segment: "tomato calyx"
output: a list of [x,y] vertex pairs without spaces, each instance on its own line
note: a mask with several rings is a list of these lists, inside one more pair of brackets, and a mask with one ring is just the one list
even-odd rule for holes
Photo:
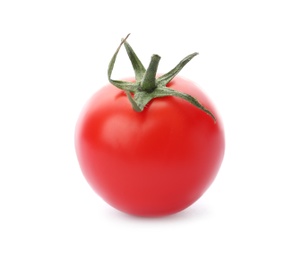
[[[156,77],[160,56],[155,53],[151,58],[150,64],[146,70],[143,65],[127,41],[126,41],[130,34],[128,34],[121,42],[113,56],[109,64],[108,71],[108,79],[110,83],[120,89],[124,90],[134,110],[138,112],[142,112],[146,106],[152,99],[161,97],[172,96],[178,97],[183,99],[200,109],[213,118],[216,123],[216,117],[194,97],[190,95],[173,89],[166,86],[182,69],[190,60],[199,54],[195,52],[187,56],[183,59],[171,70],[167,73],[157,78]],[[117,80],[113,80],[111,77],[115,62],[120,49],[123,44],[125,48],[135,73],[135,82],[129,82]]]

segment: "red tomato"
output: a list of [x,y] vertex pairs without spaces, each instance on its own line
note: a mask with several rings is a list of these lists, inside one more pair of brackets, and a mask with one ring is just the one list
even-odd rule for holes
[[224,133],[221,120],[214,106],[207,96],[192,82],[177,76],[166,86],[193,96],[215,116],[216,121],[210,116],[188,102],[177,97],[163,97],[153,99],[142,112],[134,111],[125,92],[109,84],[98,91],[89,101],[84,108],[77,123],[75,139],[76,151],[82,172],[90,185],[104,200],[118,210],[131,214],[141,216],[162,216],[178,212],[188,207],[201,197],[214,180],[221,164],[224,153]]

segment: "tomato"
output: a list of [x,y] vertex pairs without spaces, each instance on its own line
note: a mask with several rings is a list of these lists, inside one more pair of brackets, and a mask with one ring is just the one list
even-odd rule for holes
[[[195,83],[176,75],[166,86],[167,88],[183,92],[195,97],[215,117],[216,121],[204,111],[183,99],[173,96],[168,96],[152,99],[141,112],[134,111],[129,101],[129,97],[124,90],[115,87],[111,84],[106,85],[96,92],[83,109],[76,126],[75,141],[76,153],[82,171],[86,179],[95,192],[109,204],[120,211],[133,215],[154,217],[172,214],[180,211],[188,207],[201,197],[214,180],[220,167],[224,154],[225,143],[223,126],[219,115],[211,101]],[[128,80],[134,82],[136,78]]]

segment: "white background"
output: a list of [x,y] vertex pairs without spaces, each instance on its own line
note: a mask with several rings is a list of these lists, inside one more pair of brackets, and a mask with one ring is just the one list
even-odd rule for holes
[[[292,130],[293,48],[292,29],[293,20],[291,0],[203,1],[113,1],[72,1],[60,0],[40,1],[34,0],[23,1],[1,0],[0,8],[0,259],[220,259],[293,259],[292,167],[293,145]],[[103,85],[107,83],[106,73],[109,60],[123,37],[130,33],[129,42],[146,65],[152,54],[157,53],[162,57],[159,72],[169,71],[182,58],[195,51],[201,53],[182,70],[181,75],[190,78],[199,84],[215,103],[224,121],[226,137],[226,152],[223,164],[216,180],[204,196],[188,209],[176,215],[158,219],[135,218],[119,212],[109,206],[94,193],[84,179],[75,156],[73,139],[75,123],[82,107],[88,98]],[[122,48],[113,75],[116,78],[134,75]]]

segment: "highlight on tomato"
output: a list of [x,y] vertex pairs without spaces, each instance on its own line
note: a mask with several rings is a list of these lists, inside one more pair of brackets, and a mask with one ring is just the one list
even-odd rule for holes
[[[198,53],[192,53],[179,62],[175,67],[165,74],[159,75],[157,72],[160,59],[160,55],[153,55],[147,68],[145,68],[127,41],[127,36],[120,44],[109,63],[108,72],[109,83],[97,91],[88,101],[82,110],[76,125],[75,134],[75,145],[77,157],[82,173],[89,184],[98,195],[111,206],[121,211],[132,215],[150,217],[157,217],[177,213],[187,208],[199,199],[210,186],[214,180],[220,168],[224,155],[225,145],[223,124],[218,112],[209,97],[193,82],[177,75],[181,70]],[[124,46],[131,62],[135,77],[122,80],[112,80],[112,73],[117,56],[122,46]]]

